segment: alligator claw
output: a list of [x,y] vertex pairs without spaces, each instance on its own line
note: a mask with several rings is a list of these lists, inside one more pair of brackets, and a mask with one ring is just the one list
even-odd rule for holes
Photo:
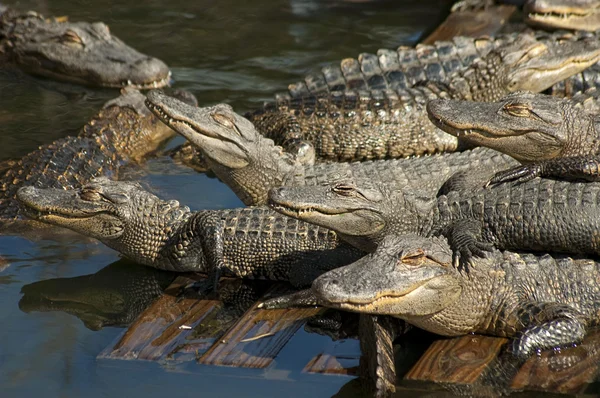
[[522,183],[534,179],[542,174],[542,169],[541,165],[537,164],[529,164],[527,165],[520,166],[507,170],[498,172],[489,180],[485,186],[495,185],[508,182]]
[[462,272],[464,270],[468,275],[469,271],[469,266],[472,266],[472,257],[486,257],[486,253],[491,251],[495,248],[492,244],[484,243],[473,240],[474,241],[468,242],[463,242],[463,245],[455,250],[453,254],[453,264],[455,268]]

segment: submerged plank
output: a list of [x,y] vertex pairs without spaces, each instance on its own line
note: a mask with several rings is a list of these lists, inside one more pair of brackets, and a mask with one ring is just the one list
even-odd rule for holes
[[254,368],[263,368],[268,367],[276,356],[307,318],[315,315],[321,310],[317,308],[306,308],[271,310],[257,309],[258,301],[246,312],[230,330],[199,359],[200,363],[208,365],[230,366]]
[[340,354],[321,352],[314,357],[304,368],[302,371],[308,373],[331,374],[354,376],[358,376],[358,369],[360,358],[360,352],[357,354]]
[[114,343],[110,345],[99,354],[97,358],[122,359],[136,359],[155,360],[160,359],[171,353],[172,349],[185,339],[191,332],[193,327],[211,312],[218,308],[221,302],[214,300],[202,300],[186,298],[181,299],[176,296],[182,287],[199,279],[199,277],[187,275],[178,277],[158,300],[142,313],[135,322],[116,339]]
[[497,33],[508,20],[512,14],[516,11],[516,7],[512,5],[498,5],[489,7],[484,10],[474,11],[457,11],[450,14],[443,23],[439,25],[437,29],[420,42],[426,44],[431,44],[439,40],[448,40],[455,36],[462,36],[475,37],[487,35],[491,36]]
[[437,382],[469,384],[474,382],[497,355],[508,339],[475,335],[466,335],[459,338],[436,340],[419,360],[403,378],[410,380],[420,380]]

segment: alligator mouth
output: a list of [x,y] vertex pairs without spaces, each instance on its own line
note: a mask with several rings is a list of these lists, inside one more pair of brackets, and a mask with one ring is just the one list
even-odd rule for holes
[[135,83],[130,80],[126,80],[119,84],[115,84],[107,83],[106,84],[100,83],[104,87],[118,88],[129,87],[141,90],[150,89],[161,88],[170,85],[172,73],[169,71],[166,77],[156,80],[148,82]]
[[343,301],[332,301],[328,298],[320,294],[316,295],[321,299],[326,302],[328,306],[360,313],[368,313],[374,311],[379,311],[396,303],[400,300],[407,298],[412,295],[417,295],[422,288],[431,281],[428,279],[421,282],[417,285],[398,292],[389,292],[378,294],[372,298],[367,298],[360,300],[354,298],[346,299]]
[[431,119],[436,126],[446,132],[458,138],[469,139],[481,138],[492,139],[499,139],[509,137],[521,136],[531,132],[525,130],[517,132],[511,130],[509,134],[496,134],[486,130],[474,128],[462,128],[451,124],[436,116],[435,118]]
[[62,213],[50,210],[39,209],[35,208],[28,204],[24,203],[22,208],[26,216],[32,219],[37,220],[67,219],[74,220],[81,220],[90,219],[98,215],[102,214],[106,214],[110,215],[111,213],[103,211],[86,214],[74,214]]
[[582,12],[571,11],[567,13],[551,12],[530,12],[527,17],[531,20],[541,21],[558,19],[562,20],[566,20],[574,18],[584,18],[593,14],[590,12],[586,12],[582,11]]
[[176,128],[175,125],[177,124],[181,124],[191,129],[196,133],[204,135],[205,131],[201,131],[195,126],[192,123],[182,119],[171,116],[165,109],[164,107],[153,102],[150,99],[146,98],[145,105],[164,123],[171,127]]
[[93,81],[83,76],[76,76],[62,73],[48,69],[37,69],[34,73],[47,77],[82,85],[94,85],[109,88],[120,88],[129,87],[141,90],[149,89],[160,88],[170,85],[172,75],[170,70],[166,77],[148,82],[142,82],[138,83],[131,80],[126,80],[119,83],[114,83]]
[[292,208],[285,205],[279,203],[269,202],[269,206],[276,211],[282,214],[296,218],[301,218],[307,215],[314,214],[329,216],[332,216],[350,213],[353,212],[346,209],[339,209],[330,208],[322,209],[310,207],[304,208]]

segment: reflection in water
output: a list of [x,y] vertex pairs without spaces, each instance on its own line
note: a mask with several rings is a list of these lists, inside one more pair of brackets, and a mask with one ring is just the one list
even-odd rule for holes
[[109,265],[94,274],[68,278],[61,278],[49,279],[24,285],[21,290],[24,295],[19,302],[19,307],[23,312],[50,311],[62,311],[77,316],[85,325],[88,329],[97,330],[107,326],[128,326],[146,308],[157,298],[175,278],[177,274],[131,263],[125,260],[120,260]]

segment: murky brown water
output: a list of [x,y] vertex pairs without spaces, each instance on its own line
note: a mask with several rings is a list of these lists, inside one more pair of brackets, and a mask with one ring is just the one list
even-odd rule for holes
[[[176,86],[193,91],[202,106],[227,101],[239,112],[252,109],[316,67],[364,52],[374,52],[379,48],[415,43],[424,31],[433,27],[443,18],[449,2],[430,0],[348,2],[331,0],[264,0],[242,1],[229,0],[113,1],[40,1],[9,3],[23,9],[34,9],[46,15],[68,15],[71,20],[105,21],[117,36],[141,51],[161,58],[171,66]],[[11,265],[0,274],[0,396],[43,396],[47,397],[200,395],[207,396],[331,396],[348,382],[349,378],[257,373],[250,378],[234,369],[212,368],[206,377],[185,371],[173,372],[160,364],[117,361],[98,361],[95,356],[114,340],[121,330],[113,327],[91,332],[77,317],[61,312],[22,312],[18,306],[21,286],[44,279],[92,274],[118,259],[117,254],[100,244],[74,238],[59,242],[31,242],[22,238],[0,236],[0,253]],[[116,90],[97,90],[53,83],[0,69],[0,159],[20,157],[41,145],[76,132],[105,101],[117,95]],[[147,166],[147,175],[141,176],[166,198],[177,199],[195,209],[241,206],[240,201],[218,181],[175,166],[167,159],[154,159]],[[283,360],[289,360],[320,345],[324,337],[301,334],[281,353]],[[178,137],[170,145],[182,142]]]

